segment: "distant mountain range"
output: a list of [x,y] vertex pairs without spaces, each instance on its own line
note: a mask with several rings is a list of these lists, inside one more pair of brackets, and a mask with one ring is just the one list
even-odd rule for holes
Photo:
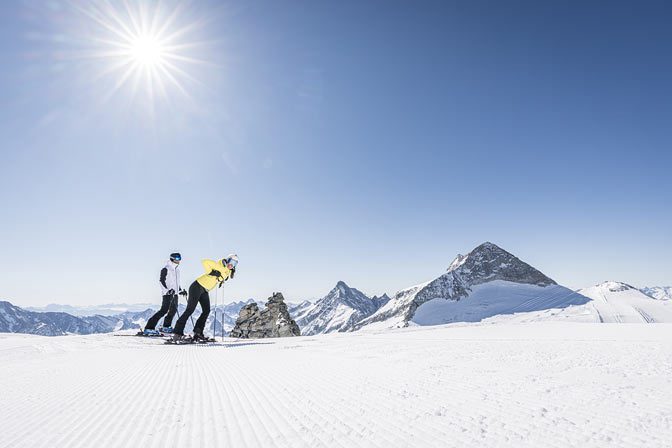
[[36,312],[25,310],[5,301],[0,301],[0,332],[25,333],[49,336],[55,336],[69,334],[82,334],[103,333],[128,329],[138,328],[155,312],[150,309],[140,312],[126,312],[113,316],[94,315],[81,317],[62,312]]
[[[548,320],[587,322],[672,322],[672,287],[657,286],[638,289],[621,282],[609,282],[575,291],[560,285],[538,270],[493,243],[485,242],[465,255],[457,255],[444,274],[430,281],[403,289],[390,298],[386,295],[370,297],[341,281],[324,297],[314,302],[287,303],[289,313],[299,326],[303,336],[364,329],[395,328],[416,325],[433,325],[458,322],[503,321],[526,322]],[[42,308],[23,309],[6,302],[0,302],[0,331],[50,335],[101,333],[133,328],[142,328],[159,304],[113,304],[85,307],[52,304]],[[241,308],[254,301],[251,299],[212,307],[205,329],[218,336],[227,335],[234,326]],[[192,323],[200,314],[198,307],[184,332],[192,332]],[[179,313],[183,313],[186,305],[180,304]]]
[[109,316],[114,316],[128,312],[140,312],[157,307],[156,303],[144,303],[130,304],[122,303],[120,304],[110,304],[83,306],[76,306],[57,304],[52,304],[42,307],[26,307],[24,310],[38,312],[60,312],[67,313],[74,316],[92,316],[96,315]]
[[[73,307],[66,305],[57,305],[53,304],[46,307],[36,309],[68,309],[80,315],[59,311],[33,311],[16,306],[6,301],[0,301],[0,332],[37,334],[47,336],[57,336],[69,334],[82,334],[105,333],[123,330],[144,328],[146,321],[158,310],[158,304],[153,304],[149,307],[141,311],[126,311],[111,315],[95,314],[90,316],[90,312],[101,311],[137,309],[140,305],[121,305],[117,304],[86,307]],[[235,321],[242,306],[254,302],[252,299],[217,306],[212,308],[206,323],[206,330],[218,336],[227,335],[235,325]],[[184,332],[191,333],[193,329],[193,323],[200,315],[200,309],[198,308],[188,321]],[[184,312],[186,307],[182,302],[177,309],[180,314]],[[176,315],[172,325],[178,320]],[[159,325],[164,322],[161,318]]]

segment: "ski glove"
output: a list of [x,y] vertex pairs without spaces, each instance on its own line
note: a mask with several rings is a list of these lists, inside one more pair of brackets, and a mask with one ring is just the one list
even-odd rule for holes
[[171,289],[167,291],[166,295],[174,295],[175,293],[174,289]]
[[179,294],[185,296],[187,296],[187,291],[182,289],[183,290],[180,290]]
[[213,270],[208,274],[211,276],[217,277],[221,277],[221,272],[217,270]]
[[237,268],[233,267],[230,272],[230,274],[229,278],[233,279],[232,278],[234,277],[236,270],[236,269]]

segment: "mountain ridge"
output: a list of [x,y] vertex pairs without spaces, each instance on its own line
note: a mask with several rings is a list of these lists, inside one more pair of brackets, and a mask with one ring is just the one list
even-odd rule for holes
[[333,332],[337,331],[341,332],[351,330],[356,323],[376,312],[382,304],[387,303],[386,295],[373,299],[355,288],[351,288],[344,281],[339,280],[329,293],[304,310],[296,321],[300,328],[303,335],[309,335]]

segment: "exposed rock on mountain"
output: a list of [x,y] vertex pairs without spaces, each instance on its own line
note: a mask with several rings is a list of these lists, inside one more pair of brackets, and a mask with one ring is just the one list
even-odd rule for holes
[[389,302],[390,298],[387,294],[382,294],[384,295],[379,297],[377,296],[372,297],[372,299],[376,305],[376,308],[379,309],[386,305]]
[[370,298],[358,290],[350,287],[340,280],[335,287],[323,298],[318,301],[299,318],[297,319],[297,323],[301,329],[303,335],[310,335],[340,331],[350,331],[356,323],[376,312],[382,304],[386,303],[390,299],[385,295],[380,298]]
[[277,337],[298,336],[302,335],[296,322],[290,316],[282,294],[280,293],[274,293],[268,300],[264,309],[260,312],[257,303],[251,303],[242,307],[235,326],[231,332],[229,337],[242,338],[270,338]]

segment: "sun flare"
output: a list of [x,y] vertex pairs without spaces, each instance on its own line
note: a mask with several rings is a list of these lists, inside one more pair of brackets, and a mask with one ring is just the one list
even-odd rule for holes
[[94,80],[106,81],[106,100],[126,88],[132,99],[141,94],[148,96],[150,107],[158,100],[162,99],[169,103],[173,90],[183,97],[190,98],[189,88],[200,83],[192,73],[195,67],[207,63],[191,54],[203,44],[192,39],[199,31],[198,23],[189,18],[188,9],[183,2],[161,2],[130,0],[123,2],[90,2],[76,7],[87,20],[91,42],[95,49],[88,55],[93,59],[103,61]]
[[131,43],[129,47],[129,56],[135,60],[139,64],[149,66],[154,66],[158,64],[162,64],[166,50],[159,40],[153,36],[139,36],[133,41]]

